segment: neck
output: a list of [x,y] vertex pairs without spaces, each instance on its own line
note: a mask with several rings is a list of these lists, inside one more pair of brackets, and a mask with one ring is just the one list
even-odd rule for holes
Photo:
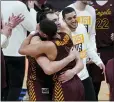
[[85,4],[80,1],[76,1],[74,4],[76,8],[77,9],[83,11],[81,10],[85,10],[86,4]]

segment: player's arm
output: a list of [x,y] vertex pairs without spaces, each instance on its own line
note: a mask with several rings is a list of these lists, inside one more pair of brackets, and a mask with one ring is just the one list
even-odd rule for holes
[[90,33],[90,40],[94,49],[97,51],[96,42],[96,26],[95,28],[96,24],[96,13],[94,8],[92,8],[92,12],[93,10],[92,15],[92,25]]
[[25,17],[23,22],[21,22],[22,25],[27,31],[32,32],[30,31],[35,31],[36,30],[36,26],[37,24],[36,19],[33,18],[31,14],[28,10],[26,5],[23,3],[19,1],[18,2],[18,7],[16,9],[17,12],[15,14],[17,13],[17,15],[21,13],[23,16],[24,14],[24,18]]
[[[59,71],[68,65],[69,63],[75,59],[75,50],[72,50],[72,48],[68,56],[59,61],[53,61],[49,60],[46,56],[41,56],[36,59],[37,62],[41,67],[45,73],[45,74],[50,75],[55,73]],[[53,50],[55,50],[54,48]]]
[[49,49],[48,51],[49,45],[49,41],[45,41],[44,43],[44,41],[40,41],[34,44],[30,44],[31,40],[33,36],[33,35],[30,34],[23,42],[20,47],[19,52],[20,54],[24,55],[28,55],[34,57],[36,57],[42,54],[46,54],[46,50],[48,53]]
[[74,75],[78,74],[84,67],[82,60],[80,58],[79,52],[77,51],[75,51],[76,58],[74,59],[76,59],[76,63],[75,67],[66,71],[62,74],[59,76],[58,80],[62,82],[63,83],[67,82],[68,81],[74,77]]

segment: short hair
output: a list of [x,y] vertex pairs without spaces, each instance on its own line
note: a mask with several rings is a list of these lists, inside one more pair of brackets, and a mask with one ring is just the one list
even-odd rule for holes
[[43,12],[52,11],[54,11],[54,9],[52,5],[48,3],[46,3],[42,5],[41,8]]
[[57,32],[57,28],[56,24],[52,21],[47,19],[42,20],[39,24],[40,30],[47,35],[48,35],[49,39],[51,39],[55,36]]
[[46,12],[42,12],[39,17],[39,22],[40,22],[45,19],[47,19],[47,14],[54,14],[54,12],[52,11],[48,11]]
[[62,14],[64,20],[65,18],[65,14],[67,14],[75,11],[72,7],[68,7],[64,9],[63,8]]

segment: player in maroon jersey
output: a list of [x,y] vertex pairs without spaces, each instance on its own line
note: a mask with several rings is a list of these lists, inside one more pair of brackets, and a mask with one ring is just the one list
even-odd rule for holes
[[[58,65],[57,64],[53,65],[49,62],[51,61],[46,62],[46,58],[45,55],[52,61],[58,61],[68,56],[68,54],[73,45],[73,44],[70,38],[67,34],[62,32],[57,33],[57,27],[55,23],[46,19],[42,21],[41,21],[38,28],[39,28],[39,35],[45,35],[44,37],[48,39],[45,41],[40,41],[35,44],[29,44],[30,41],[32,37],[31,35],[27,37],[23,43],[22,44],[19,51],[22,54],[30,55],[36,58],[37,61],[45,73],[49,75],[54,74],[53,79],[54,86],[53,91],[53,100],[56,101],[73,101],[84,100],[84,90],[83,85],[81,81],[78,77],[77,74],[83,67],[83,65],[80,59],[79,55],[77,51],[76,50],[74,55],[73,53],[73,57],[75,55],[77,63],[74,60],[68,64],[64,69],[60,68],[61,66],[57,67],[53,67]],[[65,71],[67,70],[72,71],[72,79],[67,82],[63,83],[58,80],[59,75]],[[30,82],[31,89],[29,90],[31,95],[30,98],[36,100],[38,96],[36,95],[39,93],[34,93],[34,89],[35,90],[38,92],[40,90],[36,90],[38,86],[33,86],[34,83]],[[43,90],[44,93],[48,91],[49,90]],[[42,55],[39,57],[37,56]],[[70,91],[70,96],[69,94]]]
[[[97,50],[101,58],[105,65],[107,64],[107,61],[113,57],[113,43],[110,37],[113,32],[114,34],[114,18],[113,20],[114,16],[114,4],[113,0],[93,0],[93,4],[92,5],[96,10],[96,40]],[[89,65],[89,70],[90,76],[92,76],[94,86],[95,88],[97,98],[98,97],[99,89],[100,91],[101,81],[105,80],[104,79],[104,77],[102,73],[102,70],[98,69],[96,65],[92,64]]]

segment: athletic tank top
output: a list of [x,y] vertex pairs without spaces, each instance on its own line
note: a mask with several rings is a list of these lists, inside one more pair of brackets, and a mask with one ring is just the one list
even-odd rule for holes
[[[57,50],[57,56],[55,60],[56,61],[57,61],[61,60],[69,55],[69,52],[70,50],[73,46],[72,40],[70,39],[69,35],[68,35],[65,33],[62,32],[58,34],[61,36],[61,39],[54,39],[53,42],[56,46]],[[70,69],[71,69],[75,66],[76,62],[74,59],[72,62],[71,62],[64,68],[60,71],[56,73],[58,75],[62,72],[67,70]]]
[[[32,56],[27,56],[29,64],[28,69],[28,79],[33,80],[42,81],[43,82],[47,82],[51,80],[52,78],[51,74],[50,76],[45,74],[41,67],[40,66],[35,59],[36,58],[30,57]],[[38,33],[33,36],[38,36],[39,34]],[[45,64],[45,63],[44,62],[44,64]]]

